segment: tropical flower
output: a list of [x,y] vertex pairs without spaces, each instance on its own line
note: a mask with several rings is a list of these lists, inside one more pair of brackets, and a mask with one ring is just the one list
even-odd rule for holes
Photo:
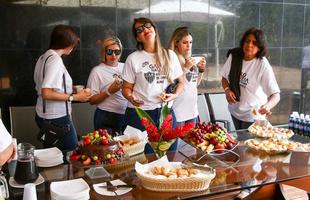
[[172,115],[170,114],[170,110],[166,104],[162,109],[160,115],[159,125],[158,128],[152,119],[145,111],[140,108],[136,107],[136,111],[141,120],[142,125],[144,126],[148,135],[148,140],[151,142],[156,142],[169,141],[177,138],[182,136],[187,133],[193,128],[195,124],[193,123],[187,123],[183,125],[177,126],[177,127],[173,129],[172,126]]

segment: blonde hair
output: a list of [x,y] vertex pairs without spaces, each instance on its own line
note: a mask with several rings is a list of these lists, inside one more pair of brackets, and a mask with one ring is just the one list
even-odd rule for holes
[[[111,45],[116,45],[114,44],[118,45],[121,51],[121,53],[123,48],[121,42],[116,36],[110,36],[101,40],[98,40],[97,42],[100,46],[101,47],[100,51],[101,55],[105,55],[101,58],[102,63],[103,62],[107,61],[106,60],[105,51],[106,53],[106,48]],[[121,57],[121,54],[120,55]]]
[[178,27],[173,33],[171,38],[169,42],[169,49],[173,50],[177,55],[180,63],[182,67],[183,67],[185,63],[185,59],[183,55],[180,53],[178,47],[177,49],[178,42],[179,42],[185,37],[189,35],[192,35],[189,31],[187,27]]
[[162,74],[167,76],[168,81],[173,82],[172,78],[170,77],[171,75],[171,64],[169,56],[168,49],[163,48],[162,44],[161,44],[159,35],[157,27],[150,19],[141,17],[142,18],[135,18],[132,27],[132,31],[137,43],[136,46],[138,50],[143,50],[144,48],[143,43],[138,41],[137,38],[138,35],[137,34],[135,26],[136,23],[140,23],[144,24],[147,23],[151,23],[155,31],[156,36],[155,37],[155,56],[156,64],[160,67],[160,71]]

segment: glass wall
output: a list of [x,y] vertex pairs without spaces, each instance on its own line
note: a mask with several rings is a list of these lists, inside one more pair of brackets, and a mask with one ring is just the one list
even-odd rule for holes
[[0,96],[0,105],[3,111],[4,118],[8,120],[7,113],[8,107],[12,105],[34,105],[36,98],[33,80],[33,71],[37,57],[48,48],[50,32],[56,24],[65,24],[73,26],[80,35],[81,41],[78,49],[71,55],[65,58],[65,63],[73,79],[75,84],[85,84],[91,69],[100,62],[97,41],[108,35],[115,34],[120,38],[125,49],[122,58],[124,62],[128,54],[135,50],[135,42],[131,32],[133,18],[143,16],[152,18],[159,27],[162,42],[166,47],[174,29],[179,26],[188,26],[194,36],[193,54],[206,56],[208,69],[203,81],[199,88],[200,92],[221,92],[219,70],[226,60],[226,53],[228,49],[238,46],[241,37],[245,30],[255,26],[263,29],[267,35],[270,53],[269,58],[281,89],[281,101],[277,107],[273,109],[272,124],[286,123],[289,113],[295,109],[309,114],[310,108],[309,77],[306,70],[310,70],[310,0],[188,0],[40,0],[0,0]]

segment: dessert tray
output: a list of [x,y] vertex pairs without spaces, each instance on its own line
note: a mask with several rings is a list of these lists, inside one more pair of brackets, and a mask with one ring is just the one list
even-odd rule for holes
[[142,182],[143,187],[150,190],[154,191],[175,192],[190,192],[207,190],[211,181],[215,176],[215,170],[209,170],[205,170],[201,168],[195,168],[194,165],[189,166],[184,164],[180,162],[169,162],[166,156],[162,157],[162,158],[151,163],[145,164],[144,165],[136,161],[135,167],[136,173],[138,177]]
[[294,132],[292,130],[284,128],[279,128],[271,126],[261,126],[257,124],[253,123],[248,129],[249,132],[256,136],[264,138],[270,138],[283,139],[287,139],[293,136],[294,134]]
[[288,151],[289,152],[310,152],[310,144],[308,143],[303,143],[285,140],[281,140],[272,138],[270,138],[266,140],[256,139],[250,139],[245,141],[245,144],[250,147],[257,150],[261,150],[264,151],[269,154],[275,154],[284,152]]
[[121,146],[126,154],[130,156],[133,156],[141,153],[144,152],[144,149],[147,142],[147,134],[144,130],[144,132],[142,132],[138,129],[128,126],[127,126],[124,132],[124,135],[114,137],[114,140],[119,141]]

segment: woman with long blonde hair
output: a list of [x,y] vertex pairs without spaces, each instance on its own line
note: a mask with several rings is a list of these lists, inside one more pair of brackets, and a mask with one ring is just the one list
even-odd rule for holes
[[202,78],[206,65],[206,61],[204,57],[200,57],[196,60],[192,55],[192,48],[193,38],[190,32],[187,27],[178,27],[174,32],[169,43],[169,48],[177,54],[178,58],[183,70],[185,79],[184,84],[184,89],[181,93],[175,100],[172,107],[173,113],[172,111],[173,121],[174,127],[181,125],[188,122],[192,122],[196,123],[198,115],[198,107],[197,102],[198,98],[198,94],[197,88]]
[[[163,102],[168,102],[174,100],[182,91],[184,82],[183,73],[180,64],[176,55],[173,51],[163,48],[161,44],[157,27],[149,18],[139,18],[134,20],[132,31],[137,43],[137,50],[129,55],[125,63],[123,74],[124,83],[122,92],[124,96],[129,102],[125,115],[126,120],[126,124],[139,129],[144,130],[139,118],[136,113],[134,108],[139,107],[148,113],[152,118],[155,123],[158,123],[161,109]],[[167,86],[177,79],[179,83],[173,93],[167,94],[162,98],[161,94],[164,93]]]

